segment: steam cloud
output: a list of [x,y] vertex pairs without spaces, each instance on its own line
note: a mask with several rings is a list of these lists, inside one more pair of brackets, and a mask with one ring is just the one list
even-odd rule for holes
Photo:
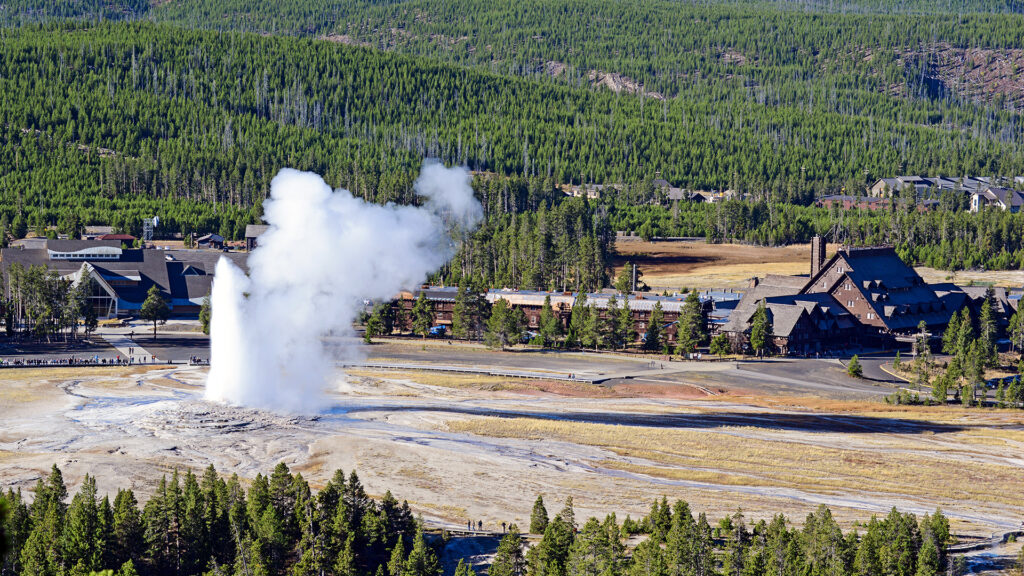
[[249,276],[224,257],[217,263],[212,291],[211,366],[206,387],[206,399],[277,411],[307,413],[322,409],[334,355],[325,348],[322,338],[330,333],[351,335],[351,325],[366,299],[391,298],[401,289],[417,285],[453,255],[452,231],[473,229],[482,217],[482,208],[473,195],[468,171],[427,161],[414,185],[416,193],[427,200],[422,207],[371,204],[342,189],[333,191],[318,175],[284,168],[271,182],[271,197],[264,204],[264,216],[269,227],[248,259]]

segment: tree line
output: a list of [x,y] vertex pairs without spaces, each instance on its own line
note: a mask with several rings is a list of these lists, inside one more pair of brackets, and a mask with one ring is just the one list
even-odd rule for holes
[[399,503],[388,491],[380,500],[368,497],[355,471],[347,476],[340,471],[316,494],[300,474],[293,474],[282,462],[268,477],[259,473],[246,490],[236,474],[225,481],[211,465],[200,477],[189,471],[162,478],[144,505],[130,489],[119,489],[112,503],[108,495],[100,495],[95,479],[87,474],[70,503],[61,471],[55,465],[47,478],[38,480],[31,501],[18,490],[0,496],[9,513],[2,525],[12,547],[3,558],[3,574],[44,576],[83,575],[103,571],[120,576],[263,575],[272,574],[426,576],[441,576],[436,552],[425,540],[421,523],[415,519],[407,503]]
[[[631,307],[627,273],[625,268],[615,282],[621,292],[611,296],[600,306],[589,300],[586,292],[576,293],[567,321],[563,321],[553,307],[550,295],[546,295],[537,317],[536,330],[532,329],[523,307],[512,305],[507,299],[498,297],[493,303],[487,300],[487,283],[464,279],[459,283],[455,293],[450,325],[452,338],[470,340],[481,340],[490,348],[502,348],[521,343],[547,348],[620,350],[634,347],[645,351],[684,355],[696,352],[699,347],[710,345],[712,354],[726,355],[731,351],[725,336],[711,338],[708,329],[708,304],[702,301],[696,291],[688,292],[677,320],[667,324],[661,301],[656,301],[650,313],[645,319],[646,328],[642,333],[637,331],[637,320]],[[408,317],[401,300],[377,303],[361,320],[365,328],[364,339],[371,343],[373,337],[408,332],[425,338],[431,335],[436,323],[435,306],[422,291],[414,301]],[[675,327],[675,344],[671,346],[665,330],[671,325]]]
[[[224,480],[211,465],[199,477],[189,471],[162,478],[143,505],[130,489],[119,489],[113,501],[100,494],[95,478],[87,475],[71,501],[62,473],[56,466],[35,487],[31,500],[18,489],[0,495],[0,527],[9,547],[1,559],[3,575],[84,575],[99,571],[120,576],[161,576],[290,574],[328,576],[442,576],[437,550],[426,540],[422,521],[388,492],[378,500],[368,497],[356,473],[337,473],[315,494],[301,474],[293,474],[282,462],[268,476],[258,475],[246,491],[237,475]],[[557,514],[549,516],[542,496],[538,496],[530,515],[529,532],[541,536],[535,545],[529,547],[515,524],[501,540],[487,573],[491,576],[760,576],[835,575],[933,576],[964,573],[962,560],[947,556],[946,549],[953,541],[947,518],[939,511],[919,518],[893,509],[884,519],[873,518],[845,534],[824,504],[807,516],[802,527],[794,527],[782,514],[749,525],[741,510],[712,524],[705,513],[695,515],[685,501],[654,500],[649,514],[637,522],[628,517],[620,524],[614,513],[578,524],[571,496]],[[474,576],[474,567],[460,559],[455,576]],[[641,536],[631,551],[627,546],[627,537]]]

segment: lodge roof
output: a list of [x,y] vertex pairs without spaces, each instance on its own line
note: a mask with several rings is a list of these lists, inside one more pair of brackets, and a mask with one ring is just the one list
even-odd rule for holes
[[118,240],[58,240],[52,239],[46,241],[46,249],[57,252],[76,252],[92,248],[107,247],[120,248],[122,243]]
[[[862,294],[889,331],[906,331],[915,329],[922,320],[929,325],[946,324],[953,313],[963,305],[965,295],[960,291],[948,290],[940,297],[936,292],[936,288],[924,282],[914,269],[907,265],[891,247],[852,248],[847,247],[838,251],[807,284],[808,289],[833,270],[841,271]],[[837,280],[843,276],[832,276]]]
[[[132,304],[142,304],[151,285],[156,285],[172,302],[184,303],[188,300],[198,303],[210,291],[215,265],[224,256],[246,270],[246,254],[226,253],[197,250],[175,250],[131,249],[123,250],[117,259],[93,259],[67,260],[51,259],[47,249],[5,249],[0,252],[0,268],[5,269],[16,262],[24,266],[43,265],[63,276],[69,276],[78,272],[84,263],[88,263],[100,276],[108,281],[114,281],[113,289],[125,304],[121,308],[131,308]],[[75,242],[76,244],[57,244],[61,246],[81,246],[85,249],[99,245],[115,245],[120,248],[120,242],[84,241],[54,241],[49,242]]]

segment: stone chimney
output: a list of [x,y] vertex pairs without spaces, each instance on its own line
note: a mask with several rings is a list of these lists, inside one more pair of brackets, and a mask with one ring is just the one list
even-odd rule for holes
[[810,274],[813,278],[822,268],[826,261],[826,243],[824,238],[816,234],[811,241],[811,265]]

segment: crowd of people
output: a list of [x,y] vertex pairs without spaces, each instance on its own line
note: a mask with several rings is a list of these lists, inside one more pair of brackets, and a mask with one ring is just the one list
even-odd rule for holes
[[48,366],[73,366],[126,365],[134,363],[140,363],[136,360],[125,357],[119,356],[112,358],[99,358],[97,355],[89,358],[71,357],[57,358],[0,358],[0,367],[25,367]]

